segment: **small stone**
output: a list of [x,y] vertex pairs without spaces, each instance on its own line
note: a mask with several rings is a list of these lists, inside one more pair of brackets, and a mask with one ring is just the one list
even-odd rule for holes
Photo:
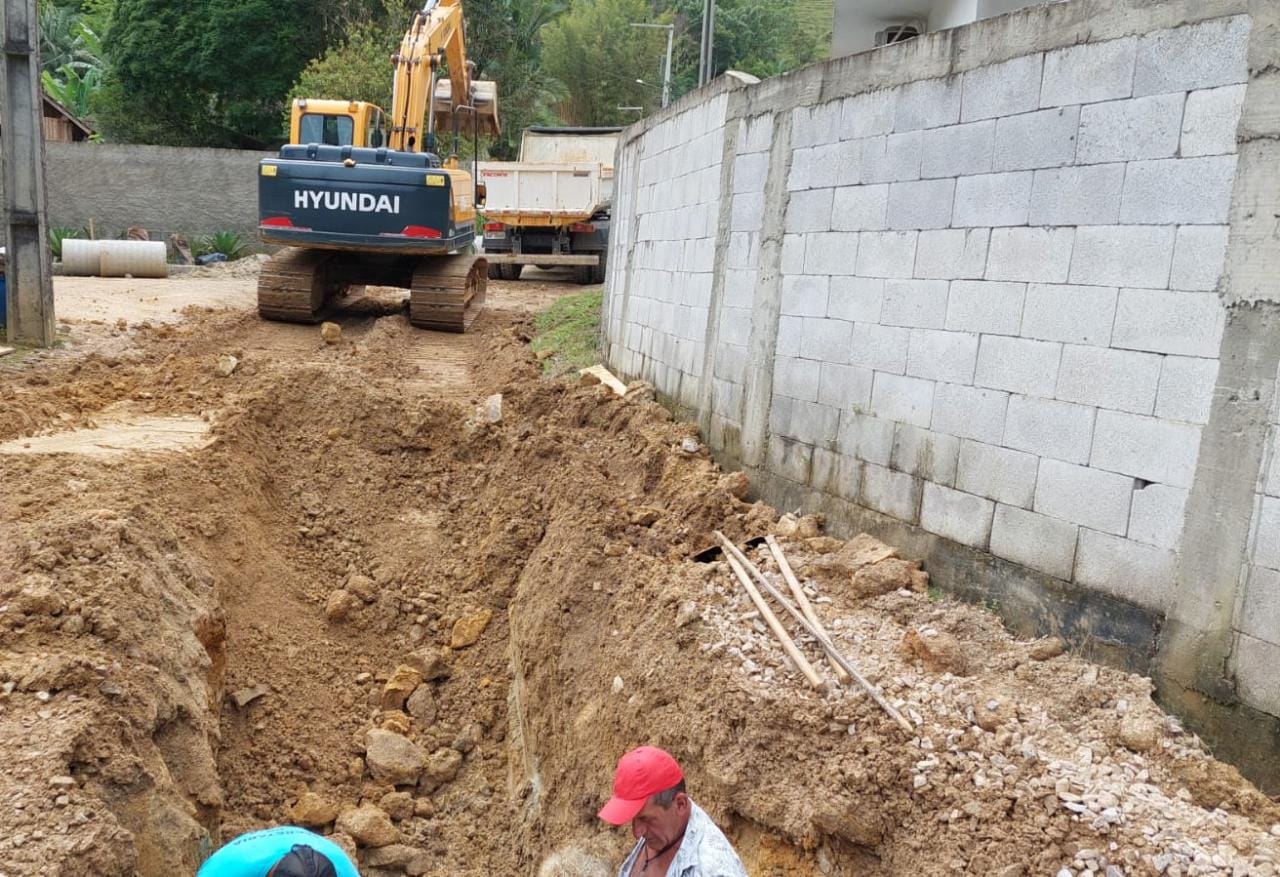
[[774,527],[775,534],[782,537],[790,537],[796,535],[798,523],[796,516],[789,514],[783,514]]
[[913,775],[913,788],[918,789],[925,787],[928,783],[927,777],[921,774]]
[[1066,643],[1061,637],[1051,636],[1034,643],[1030,650],[1030,656],[1036,661],[1045,661],[1063,654],[1066,650]]
[[720,481],[720,485],[732,496],[740,500],[745,499],[750,491],[750,481],[748,477],[745,473],[739,471],[730,473],[723,475]]
[[890,593],[901,588],[920,590],[928,583],[927,574],[922,573],[919,561],[910,561],[897,558],[888,558],[860,568],[853,574],[852,585],[855,595],[863,597],[872,597]]
[[407,736],[411,729],[412,725],[410,717],[403,712],[394,710],[383,712],[379,728],[385,730]]
[[401,785],[415,782],[423,770],[425,758],[423,751],[415,744],[401,734],[381,729],[371,729],[366,736],[366,762],[374,779],[394,785]]
[[503,418],[503,395],[499,393],[487,397],[477,410],[477,420],[484,423],[493,424],[501,422]]
[[465,755],[475,749],[483,737],[483,730],[478,723],[472,723],[467,725],[459,735],[453,744],[453,748],[459,752]]
[[422,818],[429,818],[435,814],[435,806],[431,799],[426,797],[419,797],[414,800],[413,812],[415,816]]
[[683,453],[691,455],[696,454],[702,449],[702,444],[696,438],[690,437],[686,437],[681,440],[680,448]]
[[1132,751],[1141,753],[1153,751],[1158,745],[1160,736],[1159,729],[1156,723],[1137,715],[1127,714],[1121,720],[1118,737],[1121,744]]
[[370,577],[359,574],[349,576],[344,589],[354,594],[366,603],[372,603],[378,596],[379,588],[376,582]]
[[270,689],[264,685],[260,685],[238,689],[230,693],[230,697],[238,708],[242,709],[256,700],[261,698],[270,693]]
[[841,540],[827,536],[818,536],[805,540],[805,546],[811,551],[815,553],[824,555],[836,553],[842,548],[844,544]]
[[369,851],[364,858],[363,865],[370,868],[391,868],[403,871],[421,853],[417,848],[402,844],[390,844]]
[[214,372],[220,377],[226,378],[236,371],[240,361],[234,356],[229,354],[225,354],[218,357]]
[[395,670],[384,686],[381,698],[381,709],[386,710],[399,710],[403,708],[407,700],[423,681],[422,673],[415,668],[406,664],[400,664]]
[[59,807],[65,807],[69,804],[70,800],[68,795],[63,794],[56,796],[55,801],[55,805]]
[[641,506],[631,510],[629,517],[631,523],[639,526],[650,527],[662,518],[662,510],[656,508],[645,506]]
[[63,775],[50,778],[49,785],[59,788],[70,788],[77,785],[76,781],[73,777]]
[[342,330],[340,325],[332,322],[323,322],[321,326],[321,336],[325,343],[332,345],[340,342],[342,337]]
[[344,620],[357,608],[361,605],[361,600],[349,591],[342,589],[331,591],[326,602],[325,611],[326,619],[332,622],[338,622]]
[[419,791],[429,794],[457,777],[463,763],[463,755],[454,748],[438,749],[428,760],[424,771],[419,783]]
[[698,620],[700,616],[699,608],[694,601],[683,601],[678,608],[676,618],[676,627],[682,628]]
[[315,828],[326,826],[338,817],[338,807],[334,802],[314,792],[308,791],[302,793],[294,803],[286,811],[290,822],[301,826]]
[[437,710],[432,689],[428,684],[422,684],[417,687],[407,700],[406,707],[410,715],[424,727],[428,727],[436,721],[437,715]]
[[452,652],[448,647],[423,649],[412,652],[403,659],[403,663],[414,668],[420,672],[424,681],[435,681],[448,678],[451,672]]
[[975,719],[979,727],[986,731],[993,732],[1008,721],[1016,718],[1016,713],[1013,703],[1007,698],[1003,696],[992,696],[974,707]]
[[364,804],[358,807],[344,811],[338,816],[335,827],[337,831],[350,835],[359,846],[378,848],[394,843],[400,839],[400,834],[384,811],[371,804]]
[[400,821],[414,815],[414,798],[410,793],[401,791],[387,793],[379,801],[379,806],[393,821]]
[[901,646],[905,653],[920,660],[927,668],[940,673],[950,673],[957,676],[966,676],[971,672],[973,663],[965,647],[954,637],[949,634],[940,632],[928,637],[922,636],[916,629],[909,629],[903,638]]
[[821,535],[821,530],[823,523],[823,517],[819,515],[805,515],[797,520],[796,526],[795,537],[802,539],[806,539],[815,538]]
[[337,845],[348,858],[353,867],[357,860],[357,846],[353,838],[344,832],[336,831],[328,836],[328,839]]
[[480,637],[494,615],[491,609],[486,608],[462,617],[453,626],[450,642],[450,647],[454,649],[462,649],[474,644]]
[[624,682],[621,676],[615,676],[612,683],[612,692],[615,694],[620,694],[624,689]]

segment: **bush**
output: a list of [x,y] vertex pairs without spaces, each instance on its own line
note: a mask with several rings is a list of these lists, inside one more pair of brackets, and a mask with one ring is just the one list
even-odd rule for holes
[[48,237],[50,250],[54,260],[61,260],[62,256],[62,241],[68,238],[80,238],[80,231],[76,229],[63,227],[51,228]]
[[222,253],[230,260],[238,259],[248,255],[248,247],[236,233],[224,231],[197,239],[192,249],[192,256],[200,256],[215,253]]

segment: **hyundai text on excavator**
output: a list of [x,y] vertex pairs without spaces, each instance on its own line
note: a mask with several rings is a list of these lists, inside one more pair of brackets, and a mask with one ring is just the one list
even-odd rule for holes
[[[257,304],[262,318],[295,322],[318,322],[336,297],[367,285],[409,288],[409,320],[417,327],[464,332],[483,307],[487,272],[486,260],[471,253],[484,191],[457,163],[459,133],[498,133],[495,84],[472,79],[473,65],[466,60],[461,0],[429,0],[415,17],[392,61],[394,69],[393,106],[386,115],[378,106],[361,101],[297,100],[292,107],[290,143],[259,164],[259,235],[263,242],[286,245],[261,268]],[[448,125],[453,137],[453,154],[444,161],[436,151],[437,129]],[[447,60],[449,79],[437,76]]]

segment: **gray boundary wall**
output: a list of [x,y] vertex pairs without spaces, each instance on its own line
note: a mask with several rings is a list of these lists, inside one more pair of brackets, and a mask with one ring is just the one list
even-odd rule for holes
[[1052,3],[808,68],[761,83],[730,74],[627,130],[619,146],[614,229],[603,319],[608,362],[627,378],[644,378],[701,427],[719,457],[750,472],[761,495],[781,507],[825,511],[837,531],[876,533],[925,558],[935,582],[962,596],[996,605],[1012,629],[1024,634],[1059,633],[1100,659],[1153,676],[1164,703],[1182,713],[1219,752],[1275,792],[1280,785],[1280,479],[1275,392],[1280,353],[1280,247],[1273,218],[1280,188],[1280,4],[1258,0],[1074,0]]
[[48,143],[46,171],[50,227],[86,228],[92,218],[99,237],[115,237],[131,225],[146,228],[155,240],[176,232],[192,236],[224,231],[237,232],[246,242],[257,239],[257,162],[272,153],[233,150],[90,143]]

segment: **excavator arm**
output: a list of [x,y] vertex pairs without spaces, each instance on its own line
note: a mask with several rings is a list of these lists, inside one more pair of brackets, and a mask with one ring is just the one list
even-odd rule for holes
[[[473,124],[480,133],[495,134],[499,131],[496,102],[496,89],[493,83],[473,80],[471,66],[466,57],[461,0],[429,0],[417,14],[401,42],[400,50],[393,56],[394,74],[389,143],[392,149],[417,152],[424,148],[425,135],[436,125],[449,120],[458,122],[464,131],[471,131]],[[436,83],[436,77],[442,58],[447,61],[450,78]]]

